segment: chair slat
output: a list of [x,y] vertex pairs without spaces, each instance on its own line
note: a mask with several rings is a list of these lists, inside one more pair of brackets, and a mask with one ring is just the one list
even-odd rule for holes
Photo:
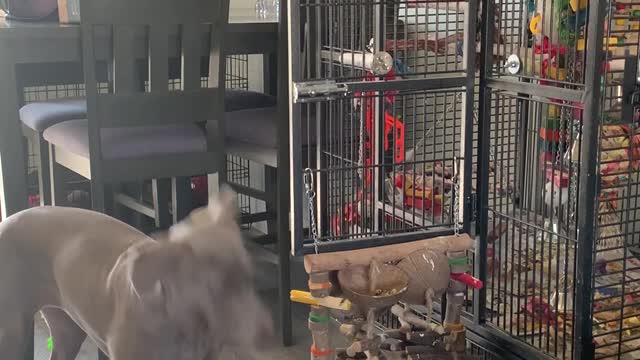
[[182,55],[182,86],[183,90],[193,90],[201,88],[201,77],[200,79],[201,69],[200,45],[201,37],[200,24],[184,24],[182,27],[181,39]]
[[134,29],[132,26],[121,25],[114,26],[113,33],[114,70],[114,91],[117,93],[132,93],[136,91],[137,79],[141,78],[136,76],[135,53],[135,42]]
[[[201,86],[202,73],[213,74],[214,78],[221,73],[223,64],[203,73],[202,68],[211,64],[203,63],[204,55],[221,53],[220,49],[211,48],[221,46],[222,33],[217,35],[215,41],[210,41],[212,29],[223,30],[228,16],[220,10],[228,8],[228,0],[83,0],[81,9],[83,35],[90,30],[100,30],[98,38],[92,38],[84,46],[91,46],[93,50],[84,52],[84,62],[95,64],[106,59],[113,64],[113,94],[104,94],[88,89],[89,121],[99,128],[149,126],[182,123],[199,123],[221,118],[223,93],[216,85],[206,89]],[[169,91],[169,81],[171,72],[175,73],[179,70],[182,91]],[[97,41],[108,41],[112,40],[111,52],[99,55],[95,51]],[[145,79],[149,80],[149,91],[145,92],[142,86]],[[92,133],[92,137],[98,137],[97,131]],[[174,63],[178,57],[180,64]]]
[[210,152],[199,153],[168,155],[120,160],[105,160],[103,165],[104,171],[104,182],[111,182],[132,181],[153,178],[165,178],[169,173],[173,177],[188,176],[210,173],[215,164],[217,155]]
[[149,71],[150,89],[152,92],[163,93],[168,91],[169,69],[169,46],[168,29],[166,25],[155,25],[150,27],[149,32]]
[[228,1],[221,2],[219,11],[222,16],[210,26],[209,51],[209,67],[210,73],[208,79],[208,87],[225,87],[226,60],[226,56],[223,50],[223,40],[227,30],[228,23],[229,5]]
[[192,91],[173,91],[162,94],[154,93],[141,93],[125,95],[116,94],[102,95],[97,100],[97,114],[100,119],[100,125],[104,128],[131,126],[156,125],[184,123],[204,122],[215,118],[216,103],[212,100],[218,96],[218,89],[201,89]]

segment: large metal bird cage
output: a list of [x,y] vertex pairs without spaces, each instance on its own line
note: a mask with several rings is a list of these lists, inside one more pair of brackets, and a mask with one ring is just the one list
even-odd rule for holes
[[471,197],[472,153],[477,2],[417,0],[296,0],[290,4],[292,79],[291,95],[293,100],[291,122],[293,250],[297,254],[346,250],[427,238],[470,229]]
[[[640,149],[637,109],[638,50],[640,27],[640,2],[621,0],[484,0],[487,21],[482,31],[483,54],[480,80],[479,165],[478,185],[479,205],[478,232],[480,239],[476,255],[476,275],[485,280],[485,286],[474,299],[473,320],[484,337],[524,358],[595,359],[640,359],[640,261],[636,258],[639,235],[638,192]],[[501,15],[496,27],[488,25],[496,13]]]
[[[475,276],[485,281],[483,290],[468,293],[467,324],[481,344],[505,349],[505,358],[612,359],[640,359],[640,188],[640,137],[638,51],[640,43],[640,0],[494,0],[472,1],[422,0],[296,0],[290,6],[292,103],[290,120],[293,248],[295,254],[348,250],[459,232],[474,233],[478,239],[474,258]],[[476,103],[474,85],[479,91]]]

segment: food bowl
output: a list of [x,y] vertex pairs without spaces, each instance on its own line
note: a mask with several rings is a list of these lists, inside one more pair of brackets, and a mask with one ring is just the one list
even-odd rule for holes
[[376,282],[375,288],[372,292],[370,280],[370,266],[354,266],[338,271],[338,281],[346,297],[362,311],[366,311],[369,309],[383,309],[391,306],[397,303],[402,298],[408,287],[409,281],[409,276],[401,269],[395,266],[386,264],[377,265],[375,272]]

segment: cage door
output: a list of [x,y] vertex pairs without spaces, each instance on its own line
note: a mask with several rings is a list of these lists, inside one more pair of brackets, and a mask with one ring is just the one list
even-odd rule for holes
[[415,240],[469,230],[471,218],[472,141],[473,133],[477,3],[460,1],[418,2],[411,0],[368,2],[313,0],[298,0],[290,3],[291,15],[289,27],[292,42],[290,138],[291,142],[292,245],[295,254],[339,251]]

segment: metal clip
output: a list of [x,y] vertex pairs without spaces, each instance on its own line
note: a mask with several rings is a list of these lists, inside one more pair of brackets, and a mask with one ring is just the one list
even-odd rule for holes
[[632,93],[629,99],[630,99],[630,104],[633,105],[640,105],[640,90],[637,90]]
[[345,97],[348,93],[348,86],[345,84],[330,80],[319,81],[294,83],[293,88],[293,97],[294,103],[298,103],[315,102],[327,100],[338,97]]
[[314,248],[317,255],[319,252],[319,237],[315,215],[315,204],[314,200],[316,196],[314,188],[314,178],[313,171],[311,168],[307,168],[304,170],[303,179],[304,184],[310,213],[310,223],[311,233],[314,243]]
[[309,168],[304,169],[303,182],[305,186],[305,190],[308,192],[312,190],[313,190],[314,184],[314,180],[313,171]]
[[504,69],[508,72],[513,75],[517,74],[520,71],[521,67],[521,62],[519,58],[516,54],[511,54],[504,65]]

